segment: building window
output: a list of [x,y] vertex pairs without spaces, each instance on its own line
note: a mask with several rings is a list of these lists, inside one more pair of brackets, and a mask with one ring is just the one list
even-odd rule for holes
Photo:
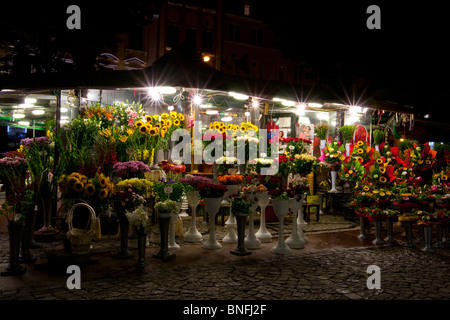
[[206,30],[203,32],[202,47],[205,50],[212,50],[213,48],[213,33],[211,32],[212,31]]
[[179,27],[174,25],[168,25],[167,32],[167,46],[168,48],[172,48],[178,45],[179,39]]
[[240,41],[240,26],[236,24],[232,24],[232,22],[229,26],[229,39],[233,41]]
[[250,14],[250,5],[246,4],[244,6],[244,14],[245,16],[249,16]]
[[263,45],[262,36],[262,30],[260,29],[252,29],[252,44],[259,46],[261,46]]
[[197,42],[196,30],[194,29],[187,29],[186,32],[186,42],[192,44],[195,49]]

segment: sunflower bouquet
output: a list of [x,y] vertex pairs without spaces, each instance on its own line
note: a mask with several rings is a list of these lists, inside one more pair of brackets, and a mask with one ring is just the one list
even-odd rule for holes
[[341,180],[349,181],[350,182],[355,183],[362,180],[366,173],[366,169],[365,168],[360,161],[355,159],[351,157],[346,157],[344,161],[342,161],[340,169],[338,173]]
[[368,174],[368,178],[372,180],[376,184],[381,186],[385,186],[392,183],[397,179],[394,173],[395,168],[387,162],[385,158],[381,157],[374,161],[374,165],[370,167]]
[[364,164],[371,163],[372,161],[372,157],[374,152],[374,148],[373,148],[368,144],[364,141],[360,140],[355,144],[352,153],[351,151],[351,156],[357,160],[358,160]]

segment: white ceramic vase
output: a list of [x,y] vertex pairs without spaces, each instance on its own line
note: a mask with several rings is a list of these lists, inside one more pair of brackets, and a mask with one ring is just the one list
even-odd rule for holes
[[305,242],[300,236],[298,230],[297,223],[297,219],[299,210],[303,203],[303,198],[304,197],[300,196],[296,198],[289,199],[289,206],[293,212],[293,217],[292,230],[290,235],[285,241],[288,246],[293,249],[300,249],[304,248]]
[[264,191],[266,192],[258,193],[256,196],[258,200],[258,204],[261,209],[260,222],[260,227],[258,231],[256,233],[256,237],[263,243],[267,243],[272,241],[272,237],[271,233],[267,230],[265,222],[265,210],[270,201],[270,196],[268,195],[268,191]]
[[288,254],[291,252],[290,248],[286,245],[284,237],[284,219],[289,209],[289,199],[272,199],[273,208],[275,213],[278,218],[279,222],[279,229],[278,240],[276,246],[271,249],[271,252],[277,254]]
[[245,247],[252,250],[261,248],[261,242],[256,236],[254,229],[254,216],[256,212],[256,208],[258,207],[258,203],[259,202],[255,201],[254,202],[255,194],[251,193],[250,194],[246,194],[247,196],[248,201],[253,201],[252,205],[250,208],[250,213],[249,224],[248,233],[244,240]]
[[209,237],[205,242],[202,247],[202,248],[212,250],[214,250],[222,248],[222,246],[217,240],[215,236],[215,216],[219,210],[221,204],[222,198],[223,197],[219,197],[217,198],[204,198],[205,208],[209,214],[210,220],[210,230]]
[[192,212],[191,215],[191,222],[189,230],[184,234],[183,239],[184,241],[189,242],[200,242],[204,239],[203,238],[202,234],[197,230],[196,223],[196,215],[197,207],[200,201],[199,191],[195,190],[191,191],[186,192],[186,198],[190,207]]
[[222,200],[222,204],[223,202],[226,198],[226,204],[230,204],[229,212],[229,216],[226,222],[225,221],[225,225],[228,230],[228,232],[222,240],[223,242],[228,243],[237,243],[238,239],[236,231],[237,227],[237,223],[235,218],[231,211],[231,206],[232,202],[231,198],[229,201],[228,197],[229,195],[237,193],[239,190],[239,185],[227,185],[227,190],[224,195],[224,200]]

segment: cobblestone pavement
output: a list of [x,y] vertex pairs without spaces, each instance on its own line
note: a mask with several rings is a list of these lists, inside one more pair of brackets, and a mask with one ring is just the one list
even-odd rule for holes
[[[229,253],[237,245],[223,243],[220,250],[206,250],[201,248],[201,243],[189,244],[181,242],[181,249],[174,251],[176,258],[165,262],[151,257],[159,251],[157,243],[151,241],[146,251],[146,266],[144,270],[138,270],[135,265],[137,256],[135,240],[130,239],[129,246],[135,258],[127,260],[117,260],[112,257],[119,247],[119,241],[113,236],[106,236],[94,244],[90,258],[98,263],[89,265],[81,271],[81,289],[68,289],[66,285],[68,274],[57,274],[43,268],[37,268],[45,259],[45,252],[62,248],[59,243],[44,243],[41,248],[33,251],[40,259],[33,265],[27,265],[27,271],[23,276],[9,277],[0,277],[0,299],[13,300],[115,300],[119,299],[136,300],[249,300],[284,300],[448,300],[450,296],[450,283],[449,274],[450,248],[436,248],[435,253],[423,252],[423,244],[410,248],[405,246],[401,230],[397,230],[395,236],[398,240],[395,245],[376,245],[372,243],[373,233],[364,241],[357,238],[360,231],[350,228],[339,232],[306,233],[310,240],[303,249],[293,249],[289,255],[274,255],[269,251],[276,244],[276,237],[269,243],[263,243],[260,249],[253,250],[251,255],[239,257]],[[381,289],[368,289],[367,282],[370,275],[366,269],[373,264],[380,268]],[[8,245],[7,234],[0,234],[0,269],[6,268]]]

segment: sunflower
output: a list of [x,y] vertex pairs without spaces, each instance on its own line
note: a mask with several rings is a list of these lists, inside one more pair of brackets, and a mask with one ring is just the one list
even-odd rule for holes
[[378,169],[380,170],[380,172],[384,174],[386,171],[386,170],[387,169],[383,168]]
[[223,134],[226,134],[226,129],[223,129],[223,127],[219,129],[219,132]]
[[165,126],[166,125],[166,121],[170,121],[171,120],[167,120],[161,119],[160,124],[161,122],[161,126]]
[[152,136],[155,136],[157,131],[157,128],[153,128],[149,130],[149,134]]
[[359,156],[355,159],[362,163],[364,160],[362,157]]
[[364,150],[359,148],[358,150],[357,148],[357,153],[359,154],[363,154],[364,152]]
[[228,130],[232,130],[233,129],[233,125],[232,124],[228,124],[227,127]]
[[169,114],[165,113],[162,113],[161,116],[162,119],[166,119],[169,118]]
[[108,195],[108,191],[105,189],[101,189],[98,195],[100,199],[105,199]]
[[214,125],[214,129],[219,130],[220,130],[220,126],[218,123]]
[[356,146],[360,147],[361,146],[365,143],[364,142],[360,140],[360,141],[357,142]]
[[70,188],[74,188],[74,185],[79,182],[79,178],[78,180],[75,176],[71,176],[67,181],[67,183]]
[[237,131],[238,129],[239,131],[240,126],[238,125],[234,125],[233,128],[233,130]]
[[144,134],[148,132],[148,127],[143,125],[139,127],[139,132],[142,134]]
[[143,124],[143,121],[139,120],[137,121],[136,121],[135,125],[136,127],[140,127],[143,126],[144,122]]
[[107,185],[107,181],[106,176],[105,178],[102,174],[99,178],[99,183],[102,188],[103,188]]
[[364,185],[363,190],[367,192],[368,191],[371,189],[367,186],[365,186]]
[[94,185],[90,183],[86,185],[84,189],[86,193],[88,196],[92,196],[95,192],[96,190]]
[[448,180],[448,176],[446,175],[442,175],[441,178],[441,180],[446,181]]
[[173,123],[175,126],[179,126],[181,123],[179,119],[175,119],[173,122]]
[[151,123],[153,122],[153,120],[152,116],[148,115],[145,116],[145,121]]
[[167,119],[165,122],[165,126],[168,128],[170,128],[171,127],[173,123],[172,120]]
[[211,131],[214,127],[214,124],[212,123],[210,123],[209,128]]
[[383,164],[383,160],[380,158],[376,160],[376,163],[379,164]]
[[178,119],[179,117],[180,121],[184,121],[185,120],[185,116],[181,113],[178,113]]
[[427,165],[431,164],[431,161],[430,160],[426,160],[425,162]]
[[380,196],[384,197],[386,194],[385,192],[380,192]]
[[161,138],[164,138],[165,137],[165,133],[167,132],[161,130],[160,134]]
[[[161,124],[159,123],[156,124],[152,127],[156,128],[160,128],[161,126]],[[169,119],[169,121],[170,121],[170,120]]]
[[82,181],[78,181],[74,184],[73,189],[77,192],[81,192],[83,190],[84,186],[81,182]]
[[177,117],[177,112],[176,111],[172,111],[170,112],[170,116],[172,119],[176,119]]
[[247,127],[242,126],[239,128],[240,132],[245,133],[247,129],[245,128]]
[[381,183],[385,183],[387,181],[386,177],[380,177],[379,180]]

